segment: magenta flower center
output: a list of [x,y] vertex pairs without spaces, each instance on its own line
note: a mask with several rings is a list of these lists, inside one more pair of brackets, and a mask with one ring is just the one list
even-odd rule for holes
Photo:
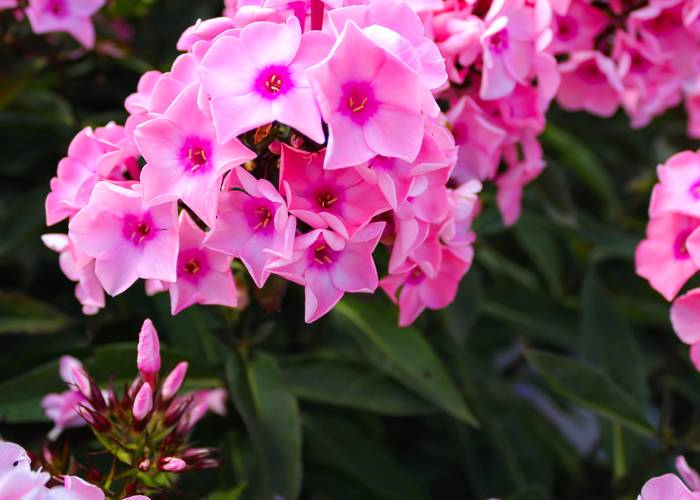
[[362,125],[377,112],[378,104],[373,89],[369,82],[349,82],[343,85],[339,108],[340,112],[351,119],[355,123]]
[[178,259],[178,277],[192,283],[196,283],[205,275],[209,268],[208,260],[205,251],[197,248],[192,248],[180,252]]
[[124,217],[123,222],[122,233],[124,238],[129,241],[135,246],[139,246],[155,237],[157,230],[154,226],[152,219],[149,213],[142,214],[128,214]]
[[673,247],[674,255],[677,260],[685,260],[689,258],[689,255],[687,247],[687,240],[691,233],[693,232],[692,229],[682,229],[678,234],[675,240]]
[[207,172],[212,168],[213,152],[212,144],[211,140],[198,137],[192,136],[185,139],[180,151],[180,158],[181,164],[186,173],[193,174],[199,174]]
[[659,15],[652,19],[648,23],[648,27],[650,31],[658,35],[663,34],[673,29],[680,27],[682,23],[680,14],[672,10],[666,9]]
[[317,195],[316,199],[318,206],[322,209],[328,209],[335,205],[338,200],[338,198],[332,194],[328,192],[322,192]]
[[294,86],[292,81],[290,72],[288,66],[278,65],[271,65],[262,70],[254,82],[254,90],[267,99],[275,99],[291,90]]
[[577,20],[572,16],[562,16],[557,18],[557,38],[562,41],[566,42],[571,40],[577,36],[579,30]]
[[68,14],[68,8],[67,4],[65,0],[48,0],[44,8],[45,11],[50,13],[56,17],[66,17]]
[[268,234],[274,232],[274,207],[270,202],[266,202],[260,199],[251,198],[247,203],[245,209],[246,218],[250,229],[254,232]]
[[491,51],[497,54],[501,54],[502,53],[509,48],[509,39],[507,30],[503,29],[492,36],[489,41],[490,45]]
[[639,74],[640,73],[646,73],[651,66],[651,64],[649,61],[637,51],[633,51],[631,55],[630,64],[630,72]]
[[425,277],[424,272],[420,268],[416,266],[411,271],[406,279],[406,283],[412,285],[416,285],[422,282]]
[[311,247],[311,257],[314,264],[318,267],[326,267],[330,266],[336,262],[339,253],[328,246],[325,241],[319,240],[315,245]]
[[581,64],[577,69],[577,73],[581,79],[591,84],[599,84],[604,83],[607,79],[605,75],[601,71],[594,59],[589,59]]

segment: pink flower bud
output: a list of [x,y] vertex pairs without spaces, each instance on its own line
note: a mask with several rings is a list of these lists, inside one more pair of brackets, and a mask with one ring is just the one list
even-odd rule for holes
[[148,383],[144,383],[139,390],[134,400],[132,411],[135,420],[141,422],[149,415],[153,408],[153,392],[151,387]]
[[162,470],[170,472],[179,472],[185,469],[186,465],[185,461],[179,458],[175,457],[165,457],[160,461],[159,468]]
[[137,367],[147,381],[154,379],[154,375],[158,373],[161,365],[159,340],[158,335],[150,319],[146,319],[143,324],[139,336],[137,355]]
[[75,365],[71,367],[71,374],[72,382],[85,397],[89,399],[91,392],[91,384],[90,379],[83,367],[80,365]]
[[82,369],[82,365],[80,361],[74,357],[67,355],[65,355],[60,358],[59,367],[59,373],[62,380],[68,384],[72,384],[74,379],[73,378],[73,369],[76,368]]
[[166,378],[163,383],[161,391],[162,397],[164,401],[169,401],[179,390],[185,378],[188,367],[188,363],[184,361],[179,363],[170,373]]

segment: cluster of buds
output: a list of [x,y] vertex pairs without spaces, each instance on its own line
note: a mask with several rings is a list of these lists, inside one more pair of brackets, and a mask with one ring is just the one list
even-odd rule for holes
[[[46,415],[56,423],[49,436],[54,440],[63,429],[88,424],[98,440],[122,465],[122,470],[112,469],[108,474],[92,473],[88,479],[102,487],[107,494],[118,491],[124,494],[149,493],[170,489],[176,479],[176,474],[184,471],[216,467],[219,463],[212,456],[214,450],[207,448],[190,448],[188,438],[195,424],[210,410],[223,415],[225,411],[226,392],[222,389],[201,390],[193,393],[179,394],[188,368],[187,362],[179,362],[161,382],[159,375],[161,362],[158,335],[150,320],[145,320],[139,336],[137,363],[140,375],[119,395],[110,382],[108,390],[102,390],[77,359],[65,356],[60,360],[61,376],[69,385],[69,390],[61,394],[48,394],[42,402]],[[70,464],[65,455],[46,451],[44,465],[53,475],[66,473],[65,467]]]
[[[470,224],[478,211],[479,181],[461,182],[452,175],[458,152],[434,95],[448,77],[437,45],[426,35],[421,19],[403,0],[374,0],[363,5],[332,5],[319,2],[267,5],[261,12],[244,5],[231,16],[196,23],[182,34],[177,47],[183,51],[168,72],[149,71],[139,80],[138,91],[125,100],[129,116],[125,123],[80,131],[59,166],[46,201],[47,224],[69,219],[68,235],[46,235],[46,245],[59,252],[64,273],[79,284],[75,292],[88,314],[104,306],[104,290],[113,297],[143,278],[149,292],[169,291],[173,315],[192,304],[215,304],[234,307],[239,303],[231,271],[232,259],[239,259],[258,288],[273,274],[306,287],[305,321],[314,321],[332,309],[345,293],[372,293],[380,286],[399,304],[401,325],[412,323],[423,310],[445,307],[454,299],[459,281],[471,266],[474,237]],[[374,254],[384,246],[389,254],[387,274],[381,281]]]
[[20,19],[27,18],[33,32],[38,34],[62,32],[68,33],[86,49],[92,48],[95,44],[95,31],[91,17],[104,6],[107,0],[0,0],[0,11],[11,8],[16,18]]

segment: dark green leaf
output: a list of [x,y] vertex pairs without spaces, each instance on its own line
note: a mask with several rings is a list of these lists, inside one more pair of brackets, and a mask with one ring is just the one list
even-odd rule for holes
[[28,334],[54,333],[63,329],[70,323],[69,318],[51,306],[32,298],[18,293],[0,292],[0,335],[5,334],[23,333]]

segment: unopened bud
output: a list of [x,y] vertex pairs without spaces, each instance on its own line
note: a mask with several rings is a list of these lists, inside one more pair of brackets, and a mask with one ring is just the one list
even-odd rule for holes
[[213,448],[191,448],[184,451],[181,455],[182,458],[188,462],[200,460],[204,458],[207,458],[217,450]]
[[137,351],[137,366],[145,381],[154,386],[156,376],[160,369],[161,364],[160,353],[160,348],[158,335],[150,319],[145,319],[139,335],[139,339]]
[[74,365],[71,369],[71,377],[73,383],[77,388],[86,398],[90,399],[91,387],[91,382],[89,376],[82,366],[78,365]]
[[104,433],[108,432],[111,428],[111,424],[108,419],[91,409],[83,405],[81,405],[77,410],[81,417],[85,420],[87,424],[100,433]]
[[143,472],[147,472],[151,465],[151,463],[150,459],[146,458],[144,458],[138,465],[138,469]]
[[145,383],[140,388],[134,399],[132,410],[133,416],[135,421],[140,422],[144,421],[153,409],[153,393],[150,384]]
[[159,469],[170,472],[179,472],[185,469],[187,465],[185,461],[179,458],[175,457],[165,457],[160,460],[159,465]]
[[186,376],[188,365],[187,361],[179,362],[166,378],[163,383],[161,391],[162,399],[165,401],[169,401],[179,390]]
[[89,379],[90,385],[90,395],[88,399],[90,403],[94,410],[100,413],[104,413],[107,409],[107,404],[101,391],[94,380],[91,378]]
[[179,422],[191,406],[193,400],[193,396],[183,397],[174,400],[165,414],[163,422],[166,427],[169,427]]

